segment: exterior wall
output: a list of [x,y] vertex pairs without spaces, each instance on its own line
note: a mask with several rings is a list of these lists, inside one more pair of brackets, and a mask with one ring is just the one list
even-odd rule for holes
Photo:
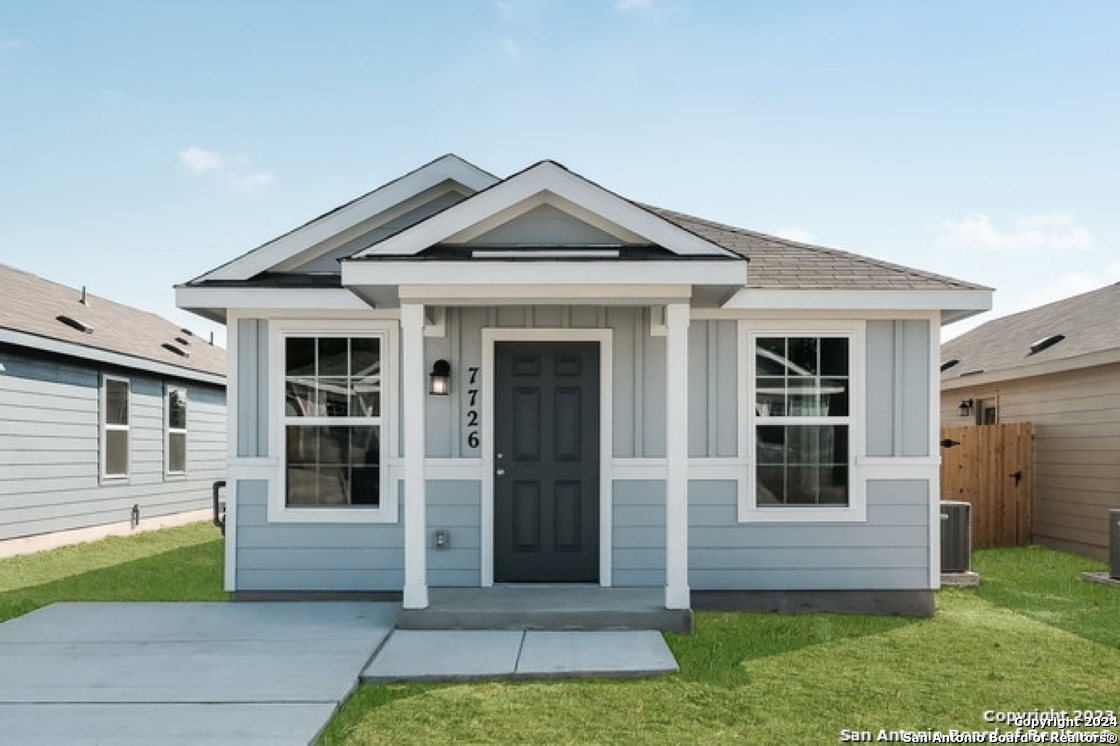
[[[747,477],[746,444],[739,442],[739,321],[731,319],[692,319],[689,331],[689,451],[693,464],[690,490],[690,582],[696,590],[833,589],[922,589],[932,587],[930,510],[936,472],[931,436],[931,323],[926,320],[876,320],[867,323],[867,456],[880,464],[866,466],[867,522],[839,523],[740,523],[736,503]],[[425,339],[425,370],[440,358],[452,361],[451,394],[444,398],[426,398],[427,525],[430,538],[437,530],[448,531],[449,549],[428,548],[428,583],[434,586],[477,586],[481,579],[482,490],[480,448],[471,446],[471,369],[481,365],[483,328],[611,328],[613,486],[609,494],[612,585],[663,586],[665,582],[665,337],[656,335],[649,308],[609,307],[450,308],[442,318],[443,332]],[[267,523],[267,480],[240,482],[237,493],[236,590],[400,590],[403,580],[403,523],[376,525]],[[268,320],[244,319],[238,322],[238,457],[268,461]],[[916,477],[901,478],[889,468],[896,459],[923,460]],[[477,402],[473,408],[485,418],[487,409]]]
[[[225,391],[221,387],[120,369],[102,370],[78,360],[32,354],[13,348],[0,349],[0,424],[0,541],[128,522],[134,505],[139,506],[141,525],[155,518],[211,508],[211,484],[225,475]],[[102,372],[129,379],[131,387],[130,474],[127,480],[102,480],[100,473],[100,389]],[[188,404],[186,476],[165,474],[165,385],[186,388]]]
[[958,406],[961,399],[995,400],[1000,423],[1032,422],[1034,435],[1034,459],[1033,540],[1037,543],[1106,560],[1109,541],[1108,511],[1120,506],[1120,363],[1052,374],[951,389],[942,392],[942,421],[948,424],[967,424],[971,421],[958,415]]
[[694,481],[690,483],[689,559],[690,585],[693,590],[812,590],[921,589],[929,586],[929,487],[927,481],[911,480],[872,481],[868,486],[868,515],[866,523],[835,524],[811,523],[736,523],[736,483],[727,481]]

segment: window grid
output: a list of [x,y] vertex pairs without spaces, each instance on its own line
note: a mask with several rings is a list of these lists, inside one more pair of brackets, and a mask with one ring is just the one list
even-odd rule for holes
[[284,379],[285,401],[284,434],[286,459],[285,504],[290,508],[333,507],[380,508],[381,462],[381,368],[383,340],[382,336],[339,336],[291,334],[284,337]]
[[179,387],[169,387],[166,396],[166,441],[165,445],[166,461],[165,471],[169,475],[182,475],[186,474],[187,458],[188,400],[186,389]]
[[756,447],[755,503],[759,508],[849,507],[851,484],[850,412],[851,406],[851,338],[846,335],[785,335],[761,333],[753,336],[754,374],[753,378],[754,436]]

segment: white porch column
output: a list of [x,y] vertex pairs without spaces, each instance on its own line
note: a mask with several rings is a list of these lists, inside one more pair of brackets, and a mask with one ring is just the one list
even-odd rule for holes
[[428,594],[426,564],[426,495],[424,461],[425,453],[425,384],[427,377],[424,368],[423,330],[424,324],[424,306],[420,304],[402,304],[400,317],[402,345],[402,435],[404,454],[404,570],[403,607],[409,609],[422,609],[428,607]]
[[689,305],[684,303],[667,304],[665,317],[667,344],[666,444],[667,468],[666,501],[666,582],[665,607],[671,609],[687,609],[690,605],[690,594],[688,582],[688,347]]

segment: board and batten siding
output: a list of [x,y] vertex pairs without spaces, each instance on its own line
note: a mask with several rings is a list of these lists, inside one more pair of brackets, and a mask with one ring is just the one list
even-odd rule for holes
[[[929,587],[929,482],[919,480],[868,481],[868,520],[862,524],[753,524],[738,522],[736,480],[690,480],[690,583],[697,589],[912,589]],[[483,328],[611,329],[612,454],[615,464],[654,462],[665,457],[665,338],[651,332],[651,310],[645,307],[451,307],[442,313],[443,334],[425,338],[425,371],[439,358],[453,363],[450,396],[426,398],[426,456],[441,463],[465,463],[481,455],[469,438],[471,410],[487,417],[487,404],[478,400],[471,406],[472,369],[481,365]],[[267,523],[267,481],[238,483],[237,590],[399,590],[403,579],[403,525]],[[867,455],[873,457],[930,457],[930,322],[921,320],[867,321]],[[689,457],[710,463],[740,463],[738,382],[739,321],[693,319],[689,329]],[[611,491],[612,583],[621,586],[659,586],[665,583],[665,485],[661,479],[615,477]],[[432,474],[428,482],[427,524],[429,532],[448,531],[449,550],[428,549],[429,583],[434,586],[477,586],[481,577],[481,481],[467,478],[442,479]],[[238,456],[268,458],[268,320],[243,319],[238,322]]]
[[[0,373],[0,541],[130,521],[133,506],[139,506],[141,524],[147,519],[206,509],[210,506],[212,483],[225,475],[225,391],[221,387],[122,369],[103,370],[70,358],[39,357],[6,349],[1,356],[4,371]],[[129,380],[131,408],[129,438],[130,474],[126,480],[103,480],[100,474],[100,385],[103,372]],[[185,475],[165,475],[165,393],[167,385],[188,390],[187,467]]]
[[1032,532],[1035,543],[1106,560],[1109,543],[1109,510],[1120,506],[1120,364],[1111,364],[948,390],[942,394],[942,419],[948,424],[969,424],[969,420],[958,415],[958,405],[963,398],[996,403],[1000,423],[1031,422],[1034,435],[1033,479],[1034,483]]

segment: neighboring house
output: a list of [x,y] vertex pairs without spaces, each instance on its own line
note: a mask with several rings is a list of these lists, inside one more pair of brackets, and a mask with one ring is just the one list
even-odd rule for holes
[[989,289],[847,253],[784,240],[632,202],[546,160],[502,180],[454,156],[444,156],[177,288],[179,306],[228,324],[231,364],[231,496],[225,584],[241,598],[287,591],[396,591],[407,608],[426,608],[429,587],[574,582],[600,585],[663,587],[669,610],[716,602],[739,605],[783,603],[932,613],[932,590],[939,586],[937,363],[940,324],[990,307]]
[[942,345],[942,417],[945,424],[1034,423],[1034,479],[1033,538],[1038,543],[1103,559],[1107,556],[1109,540],[1108,510],[1120,507],[1120,283],[989,322]]
[[162,318],[0,264],[0,557],[131,531],[206,517],[213,483],[225,475],[225,351]]

